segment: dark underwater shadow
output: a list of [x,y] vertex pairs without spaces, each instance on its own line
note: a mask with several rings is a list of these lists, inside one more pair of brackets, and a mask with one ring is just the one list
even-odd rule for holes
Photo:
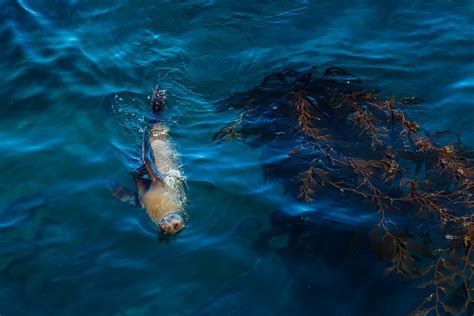
[[[440,112],[432,103],[416,97],[380,99],[378,90],[364,85],[361,79],[338,67],[331,67],[319,73],[316,68],[300,71],[288,69],[266,76],[260,85],[245,92],[234,94],[216,104],[217,112],[235,109],[240,111],[240,117],[217,132],[212,140],[222,142],[238,139],[253,148],[262,148],[261,161],[265,180],[281,183],[287,193],[318,212],[307,212],[302,217],[276,211],[270,218],[271,229],[261,232],[253,245],[262,253],[277,253],[287,267],[303,284],[308,275],[318,279],[318,267],[308,268],[313,260],[330,267],[343,278],[333,275],[335,284],[344,283],[345,290],[326,296],[328,302],[339,296],[362,295],[360,304],[353,305],[361,314],[372,313],[376,310],[375,314],[400,313],[393,307],[384,312],[384,304],[376,305],[380,301],[401,308],[404,314],[414,309],[416,313],[440,312],[470,314],[473,307],[471,276],[466,269],[474,259],[474,226],[473,221],[474,163],[470,149],[466,148],[457,133],[452,131],[430,131],[423,129],[408,113],[411,108],[430,104],[433,111]],[[373,214],[374,222],[346,224],[330,220],[332,215],[329,207],[321,217],[320,205],[332,200],[346,204],[355,218],[366,212]],[[326,289],[315,284],[297,295],[305,298],[301,304],[316,299],[333,288],[329,279]],[[355,232],[363,243],[361,256],[349,255]],[[424,287],[415,294],[413,287],[420,283]],[[337,313],[337,301],[333,301],[333,309],[327,312]],[[370,280],[376,282],[369,286],[364,285]],[[399,299],[388,299],[399,294]],[[383,280],[383,274],[391,276]],[[281,205],[280,209],[285,210],[287,206]]]

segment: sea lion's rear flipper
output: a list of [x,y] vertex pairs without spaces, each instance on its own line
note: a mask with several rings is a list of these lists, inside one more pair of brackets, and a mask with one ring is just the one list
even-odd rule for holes
[[142,160],[151,180],[154,182],[159,182],[163,183],[164,177],[161,172],[158,171],[154,163],[154,159],[153,152],[150,145],[149,138],[149,132],[145,131],[143,138],[142,145]]
[[139,200],[138,194],[130,189],[129,189],[122,185],[110,180],[109,179],[107,185],[113,196],[114,196],[118,199],[134,207],[139,208],[141,207]]

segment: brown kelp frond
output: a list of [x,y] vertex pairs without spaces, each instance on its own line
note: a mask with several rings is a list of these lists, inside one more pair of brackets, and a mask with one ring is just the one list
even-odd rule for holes
[[385,269],[385,275],[393,273],[410,277],[414,277],[417,273],[416,266],[416,261],[411,252],[420,248],[413,239],[405,237],[399,237],[392,233],[383,224],[381,227],[373,231],[370,235],[370,239],[372,247],[381,260],[388,262],[392,265]]
[[391,154],[387,154],[381,162],[383,168],[383,172],[381,176],[381,179],[386,183],[392,182],[400,171],[402,174],[404,171],[399,165],[392,155]]
[[357,110],[351,114],[350,119],[358,127],[360,131],[359,136],[363,134],[368,134],[371,138],[371,145],[374,150],[378,145],[383,145],[384,131],[385,133],[386,129],[382,127],[377,127],[375,120],[375,116],[371,113],[365,110]]
[[300,187],[300,193],[298,194],[298,198],[304,200],[308,202],[313,201],[315,197],[314,194],[314,187],[317,183],[315,178],[314,177],[314,167],[312,166],[304,173],[302,183]]
[[214,135],[212,141],[221,141],[219,142],[227,141],[231,140],[235,138],[239,138],[241,136],[238,131],[239,128],[243,121],[244,116],[249,110],[245,111],[242,111],[241,115],[240,113],[240,118],[233,122],[228,125],[228,126],[224,127],[218,132]]
[[302,179],[302,183],[299,189],[298,199],[302,199],[308,202],[315,200],[315,191],[317,187],[323,187],[328,180],[328,172],[319,168],[311,166],[307,171],[303,173]]
[[290,94],[293,98],[293,102],[298,116],[298,128],[306,135],[315,140],[322,140],[326,141],[328,140],[327,136],[321,134],[321,130],[315,127],[314,124],[315,121],[319,121],[322,119],[316,115],[316,109],[317,105],[315,100],[310,98],[304,90],[300,90]]
[[[376,90],[363,86],[361,80],[340,68],[332,66],[319,78],[312,70],[299,72],[287,70],[269,76],[257,88],[229,97],[221,108],[241,108],[241,117],[217,133],[214,139],[220,141],[239,137],[253,146],[271,150],[272,159],[265,166],[264,177],[282,182],[287,192],[295,192],[296,197],[312,205],[317,202],[320,192],[339,194],[372,210],[377,220],[370,235],[371,244],[378,257],[388,264],[385,274],[393,273],[419,279],[420,286],[430,292],[415,310],[412,315],[443,315],[447,313],[462,313],[473,309],[473,286],[471,277],[474,267],[472,246],[474,230],[474,153],[462,147],[459,135],[449,131],[429,133],[401,109],[407,106],[423,104],[423,100],[414,97],[397,100],[393,96],[386,100],[381,100]],[[439,146],[435,141],[451,135],[456,135],[457,142]],[[277,164],[274,157],[284,157]]]
[[[457,240],[451,236],[448,236],[451,241],[451,246],[447,248],[438,250],[440,254],[435,263],[427,267],[425,270],[428,277],[424,282],[420,284],[420,288],[427,288],[432,290],[410,315],[444,315],[447,313],[455,315],[461,314],[467,311],[474,302],[474,289],[471,283],[472,270],[474,267],[474,263],[471,259],[473,254],[473,231],[472,226],[468,228],[463,236]],[[458,254],[462,251],[465,254]]]
[[241,122],[241,120],[240,119],[230,124],[230,125],[223,128],[217,133],[213,136],[213,141],[217,141],[217,140],[221,142],[231,140],[231,139],[240,137],[240,134],[236,131],[239,126]]

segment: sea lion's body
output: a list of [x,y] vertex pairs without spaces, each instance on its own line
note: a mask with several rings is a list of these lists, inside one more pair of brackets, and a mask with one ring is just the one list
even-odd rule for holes
[[[158,225],[161,231],[165,234],[173,234],[179,232],[184,226],[184,211],[186,200],[186,196],[184,190],[184,181],[175,149],[170,141],[168,134],[168,129],[160,123],[155,123],[150,130],[145,131],[142,146],[142,158],[143,166],[138,169],[134,174],[134,179],[138,190],[138,194],[118,184],[112,184],[111,188],[113,195],[132,206],[144,208],[152,221]],[[156,114],[162,111],[166,97],[164,90],[159,90],[158,86],[153,93],[152,102],[152,110]]]
[[[150,130],[148,140],[153,158],[151,162],[155,170],[159,173],[154,180],[150,177],[152,180],[148,188],[139,189],[139,198],[141,206],[146,210],[151,220],[158,224],[163,220],[164,216],[173,212],[184,212],[184,207],[186,200],[183,187],[184,180],[180,169],[176,152],[168,138],[168,131],[166,127],[157,124]],[[145,158],[144,160],[145,167],[147,163]]]

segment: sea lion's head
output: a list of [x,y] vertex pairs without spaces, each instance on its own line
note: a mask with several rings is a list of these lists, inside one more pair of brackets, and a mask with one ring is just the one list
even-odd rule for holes
[[184,228],[185,224],[182,215],[177,212],[173,212],[168,214],[163,218],[159,224],[159,227],[162,233],[166,235],[171,235],[175,234],[179,232]]

